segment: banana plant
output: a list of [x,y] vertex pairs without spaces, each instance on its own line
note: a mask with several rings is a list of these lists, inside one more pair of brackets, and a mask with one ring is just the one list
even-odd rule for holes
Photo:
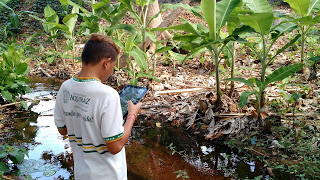
[[220,60],[219,56],[228,42],[231,40],[236,40],[232,37],[221,38],[220,34],[220,30],[224,27],[232,12],[236,8],[240,2],[240,0],[223,0],[217,3],[216,0],[202,0],[200,6],[203,16],[198,13],[195,15],[199,16],[207,22],[208,28],[205,27],[200,24],[193,24],[185,20],[181,19],[182,24],[174,26],[167,28],[157,28],[153,29],[161,31],[169,29],[180,30],[187,32],[189,34],[181,35],[175,35],[174,40],[180,41],[184,42],[183,49],[192,51],[189,54],[185,59],[186,60],[193,54],[205,48],[208,50],[210,54],[215,65],[215,75],[217,86],[216,85],[217,102],[217,108],[221,101],[221,94],[219,72],[219,66]]
[[[54,22],[46,22],[45,24],[49,25],[50,31],[58,30],[62,31],[64,36],[67,38],[66,45],[66,46],[68,50],[72,50],[73,54],[73,58],[75,58],[75,49],[76,35],[75,33],[76,23],[78,19],[79,8],[74,6],[70,14],[66,15],[62,20],[63,24],[58,23]],[[64,63],[65,66],[65,61],[63,61]]]
[[290,7],[298,14],[299,14],[299,17],[291,21],[298,24],[299,33],[301,34],[301,62],[304,62],[305,56],[305,41],[308,34],[309,29],[320,22],[320,15],[314,16],[315,13],[319,12],[320,8],[320,0],[282,0],[285,2],[289,3]]
[[[146,51],[146,39],[148,34],[147,32],[148,26],[153,19],[157,17],[160,13],[161,12],[158,13],[148,21],[147,18],[147,16],[149,5],[150,4],[154,2],[154,0],[119,0],[123,5],[127,7],[129,11],[131,16],[137,21],[138,27],[141,33],[143,46],[142,49],[145,53]],[[138,12],[134,9],[134,5],[135,5],[139,6],[140,10],[140,13]]]
[[34,18],[37,20],[41,21],[45,32],[49,34],[52,41],[54,45],[55,51],[58,51],[58,45],[57,41],[58,31],[57,29],[52,29],[54,26],[47,23],[53,23],[58,24],[59,22],[59,18],[55,11],[49,6],[46,6],[44,10],[44,19],[42,19],[34,15],[30,14],[29,16]]
[[[240,21],[245,25],[239,29],[244,29],[248,32],[258,34],[262,40],[262,43],[248,42],[246,44],[256,55],[260,59],[261,63],[261,70],[260,79],[256,78],[245,79],[243,78],[236,78],[230,79],[234,81],[239,81],[244,83],[249,86],[253,90],[248,90],[241,94],[239,102],[239,107],[243,107],[246,103],[249,96],[256,95],[257,104],[258,104],[257,110],[259,122],[261,119],[261,109],[264,105],[265,100],[264,95],[264,91],[266,87],[270,84],[274,82],[279,81],[291,75],[303,67],[302,63],[282,67],[276,70],[272,73],[266,77],[266,71],[268,66],[274,61],[275,57],[299,39],[300,35],[299,34],[281,48],[276,51],[275,54],[271,54],[271,49],[279,37],[286,33],[291,32],[296,29],[297,25],[293,23],[289,22],[281,24],[277,26],[272,27],[273,19],[274,19],[272,10],[270,6],[266,0],[242,0],[246,5],[252,12],[248,14],[240,14],[239,17]],[[248,28],[249,25],[252,29]],[[261,46],[261,49],[258,47]]]
[[[125,45],[119,44],[117,43],[118,46],[123,49],[127,59],[127,68],[123,68],[129,73],[130,83],[132,85],[137,85],[138,79],[140,77],[144,77],[151,78],[157,81],[159,81],[156,77],[152,75],[152,72],[148,70],[148,65],[145,59],[148,58],[146,53],[139,48],[136,44],[138,44],[138,42],[140,42],[137,32],[133,34],[132,34],[125,43]],[[135,67],[131,58],[134,58],[136,63],[141,71],[137,71]]]
[[12,26],[14,31],[17,31],[19,29],[20,25],[20,21],[18,16],[13,9],[5,4],[4,2],[0,1],[0,6],[2,6],[6,8],[12,12],[9,15],[9,22]]

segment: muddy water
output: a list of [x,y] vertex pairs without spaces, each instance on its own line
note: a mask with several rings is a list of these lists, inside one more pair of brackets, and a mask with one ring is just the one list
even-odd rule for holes
[[[259,164],[242,159],[225,147],[211,144],[207,142],[203,141],[203,137],[199,137],[189,134],[185,131],[162,124],[161,128],[155,127],[153,128],[140,126],[133,129],[132,135],[126,147],[128,170],[128,180],[148,179],[161,180],[190,178],[191,179],[231,179],[231,177],[246,178],[252,178],[263,174]],[[41,101],[39,104],[30,106],[32,112],[19,114],[15,118],[15,130],[16,136],[11,139],[9,143],[24,147],[28,149],[29,156],[25,158],[23,164],[18,166],[18,170],[14,170],[12,174],[18,174],[19,177],[31,179],[73,179],[73,163],[71,150],[67,138],[60,136],[53,122],[54,99],[46,101]],[[47,80],[35,79],[29,84],[34,91],[26,96],[37,99],[37,98],[50,97],[56,94],[59,87],[60,83],[52,80]]]

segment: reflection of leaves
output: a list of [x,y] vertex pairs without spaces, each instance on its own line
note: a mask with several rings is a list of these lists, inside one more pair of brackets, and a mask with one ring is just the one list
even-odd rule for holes
[[56,172],[57,171],[52,170],[48,170],[44,172],[43,175],[47,177],[53,176]]

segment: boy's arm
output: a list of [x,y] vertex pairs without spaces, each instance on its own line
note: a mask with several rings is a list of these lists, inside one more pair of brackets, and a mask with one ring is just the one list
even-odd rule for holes
[[62,135],[67,135],[67,128],[60,129],[58,128],[59,133]]
[[107,148],[110,153],[114,155],[121,151],[123,147],[127,142],[129,138],[131,133],[132,127],[136,119],[136,115],[137,115],[140,109],[142,103],[140,101],[138,104],[134,105],[132,101],[128,101],[129,108],[128,109],[128,115],[126,121],[126,122],[124,125],[124,136],[120,139],[116,141],[108,143],[106,143]]
[[127,118],[126,123],[124,125],[124,136],[120,139],[116,141],[108,143],[106,143],[107,148],[110,153],[114,155],[121,151],[123,147],[127,142],[131,133],[132,127],[135,121],[135,119],[131,118]]

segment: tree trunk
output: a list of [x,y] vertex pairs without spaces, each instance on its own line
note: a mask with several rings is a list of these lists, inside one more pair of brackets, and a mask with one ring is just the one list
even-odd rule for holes
[[[169,27],[173,22],[180,14],[184,9],[181,7],[174,10],[169,14],[165,20],[163,20],[161,14],[150,23],[149,26],[151,28],[158,28]],[[147,17],[148,20],[154,15],[160,11],[158,0],[155,0],[154,3],[150,4],[149,7]],[[168,31],[164,31],[162,32],[157,32],[156,37],[159,41],[160,40],[167,38],[172,38],[172,36]],[[151,46],[152,42],[148,37],[146,41],[146,45],[147,47],[150,46],[151,44],[150,51],[153,52],[154,52],[155,48],[154,45],[152,45]],[[185,0],[181,3],[186,4],[188,4],[192,1],[190,0]]]

